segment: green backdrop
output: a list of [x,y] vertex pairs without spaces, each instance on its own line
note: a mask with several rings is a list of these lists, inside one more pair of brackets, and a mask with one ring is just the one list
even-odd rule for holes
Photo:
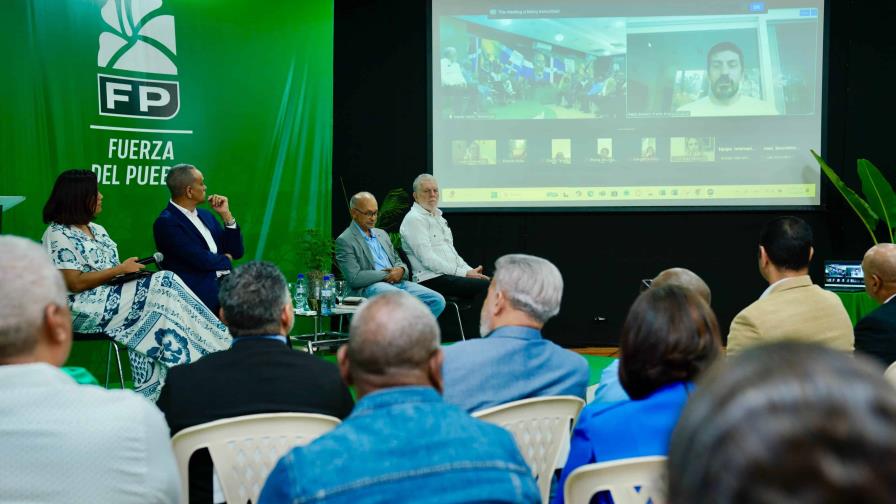
[[[302,230],[313,226],[330,235],[332,116],[333,0],[316,0],[259,2],[247,0],[5,0],[0,3],[0,37],[8,65],[0,86],[3,101],[0,128],[0,195],[25,195],[28,200],[3,215],[3,232],[39,239],[45,227],[39,215],[57,173],[70,168],[94,169],[98,174],[105,208],[97,219],[118,244],[121,257],[150,255],[153,251],[152,222],[168,201],[163,170],[178,163],[193,163],[204,173],[209,193],[225,194],[245,236],[246,258],[276,261],[288,277],[303,269],[295,254],[295,243]],[[113,108],[102,98],[103,76],[127,83],[128,91],[111,91]],[[165,118],[165,103],[171,108],[172,98],[180,98],[174,117]],[[157,89],[175,90],[166,101]]]

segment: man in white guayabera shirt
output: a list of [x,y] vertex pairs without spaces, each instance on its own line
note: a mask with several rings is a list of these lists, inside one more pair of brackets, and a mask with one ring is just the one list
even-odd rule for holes
[[484,275],[482,266],[470,267],[460,256],[454,247],[452,233],[438,206],[440,194],[437,180],[431,174],[421,174],[413,181],[413,195],[415,202],[400,226],[402,246],[411,264],[414,281],[445,296],[455,296],[472,300],[474,314],[478,312],[487,293],[490,278]]
[[20,237],[0,236],[0,439],[0,502],[58,503],[173,504],[179,500],[180,483],[164,417],[153,404],[131,391],[105,389],[91,385],[80,385],[58,368],[67,360],[72,344],[72,322],[66,299],[67,292],[61,276],[39,244]]

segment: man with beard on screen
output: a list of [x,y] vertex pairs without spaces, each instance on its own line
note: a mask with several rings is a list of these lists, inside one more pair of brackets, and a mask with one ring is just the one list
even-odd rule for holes
[[712,47],[709,51],[707,57],[707,74],[709,81],[709,91],[707,95],[699,99],[678,108],[677,112],[689,112],[691,116],[740,116],[779,115],[778,111],[773,104],[741,93],[741,88],[744,78],[744,62],[742,50],[736,45],[730,42],[721,42]]

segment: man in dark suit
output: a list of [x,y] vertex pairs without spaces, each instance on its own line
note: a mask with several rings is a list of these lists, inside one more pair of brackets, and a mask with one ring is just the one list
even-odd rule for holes
[[394,249],[388,234],[383,230],[375,227],[378,213],[378,205],[374,196],[368,192],[360,192],[351,197],[350,210],[353,222],[336,240],[335,255],[336,261],[348,284],[354,292],[368,298],[383,293],[398,290],[403,290],[423,302],[437,318],[446,306],[444,296],[435,291],[409,280],[408,269]]
[[855,327],[855,349],[875,358],[887,367],[896,361],[896,302],[892,301],[896,294],[896,245],[888,243],[880,243],[867,251],[862,261],[866,292],[882,305],[859,321]]
[[222,219],[224,226],[219,223],[210,211],[196,207],[206,201],[206,187],[202,173],[192,165],[180,164],[173,167],[167,175],[166,182],[172,199],[154,223],[153,230],[156,247],[165,257],[159,266],[177,274],[216,315],[219,307],[217,296],[219,279],[231,270],[233,260],[241,258],[244,251],[241,232],[229,208],[228,197],[214,194],[208,198],[209,205]]
[[[157,404],[165,415],[172,435],[185,428],[220,419],[251,414],[274,412],[311,412],[345,418],[351,411],[354,402],[348,389],[343,383],[336,366],[306,353],[289,349],[286,337],[294,321],[293,307],[283,275],[272,263],[253,261],[239,267],[222,281],[220,296],[222,320],[229,328],[234,340],[230,349],[208,355],[189,365],[176,366],[170,370]],[[190,502],[211,503],[211,462],[205,450],[192,458],[190,464]]]

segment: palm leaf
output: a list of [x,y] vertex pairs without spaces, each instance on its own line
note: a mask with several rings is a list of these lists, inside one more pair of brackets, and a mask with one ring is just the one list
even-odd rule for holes
[[885,222],[891,243],[893,242],[893,229],[896,224],[896,196],[890,184],[878,169],[870,161],[860,158],[857,162],[857,171],[862,184],[862,190],[872,210]]
[[393,226],[396,222],[398,217],[402,217],[409,206],[409,198],[407,192],[403,189],[397,188],[389,191],[379,207],[378,216],[376,227],[383,229],[387,229]]
[[873,231],[877,226],[879,219],[878,215],[874,211],[857,193],[847,186],[831,167],[813,150],[810,151],[820,165],[821,169],[832,183],[844,197],[850,206],[862,221],[871,236],[874,243],[878,243]]

